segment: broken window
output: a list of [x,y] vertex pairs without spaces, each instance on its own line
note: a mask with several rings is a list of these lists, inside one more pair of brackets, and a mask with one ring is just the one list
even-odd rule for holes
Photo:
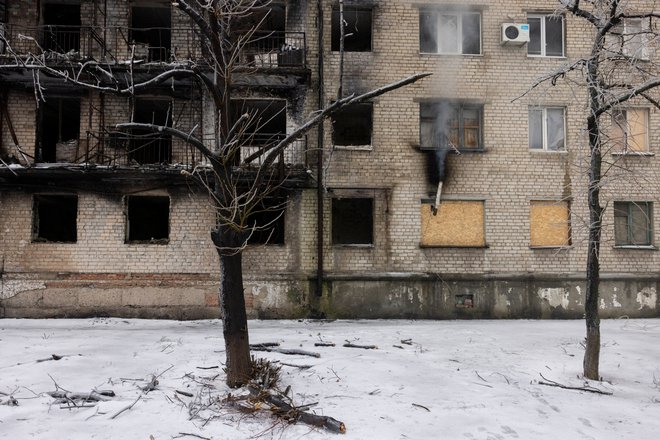
[[648,125],[649,111],[645,108],[630,108],[626,109],[615,109],[612,113],[612,132],[611,136],[614,148],[624,153],[629,152],[641,153],[649,151],[648,140]]
[[[344,7],[344,51],[349,52],[368,52],[372,50],[372,9],[349,7]],[[331,44],[332,51],[340,51],[341,30],[340,25],[340,12],[338,8],[333,8],[331,20],[332,31]]]
[[340,111],[332,115],[333,137],[333,144],[343,146],[371,146],[373,119],[373,106],[369,103],[364,103],[360,104],[356,104],[345,107]]
[[558,107],[546,107],[542,108],[529,108],[529,148],[534,149],[550,151],[560,151],[565,149],[565,127],[564,108]]
[[75,195],[35,195],[33,199],[33,241],[38,242],[51,242],[74,243],[77,241],[77,213],[78,197]]
[[80,11],[80,4],[46,3],[43,7],[43,24],[45,25],[42,40],[42,49],[62,53],[66,53],[72,51],[79,52],[80,48],[80,28],[81,24]]
[[474,308],[474,295],[472,294],[461,294],[459,295],[455,295],[455,307],[460,308]]
[[653,242],[653,206],[652,202],[614,202],[615,245],[620,246],[650,246]]
[[564,247],[570,245],[570,235],[569,204],[565,201],[537,201],[530,201],[530,247]]
[[420,104],[420,140],[422,148],[437,149],[455,148],[462,150],[478,150],[483,149],[482,118],[483,106],[478,104],[447,101]]
[[249,40],[243,42],[240,55],[240,62],[246,64],[257,67],[276,67],[280,65],[292,65],[295,57],[300,59],[302,55],[300,48],[294,42],[292,38],[288,38],[285,32],[286,26],[286,9],[284,4],[269,3],[267,7],[255,7],[248,15],[238,18],[238,22],[233,25],[236,30],[235,37],[243,37],[247,34],[251,35]]
[[420,14],[419,33],[421,53],[458,54],[481,54],[481,13],[477,11],[439,11],[421,10]]
[[126,231],[126,243],[140,243],[167,244],[169,237],[169,213],[170,201],[168,196],[126,196],[126,203],[127,220]]
[[153,6],[133,6],[131,9],[131,22],[130,37],[132,44],[135,44],[135,57],[145,59],[148,61],[167,61],[170,55],[171,41],[171,13],[170,6],[164,3],[163,5]]
[[[160,132],[154,132],[150,130],[146,130],[134,129],[131,133],[128,156],[129,162],[134,162],[138,164],[147,164],[170,163],[172,156],[172,141],[170,135]],[[172,118],[171,113],[171,101],[164,99],[156,99],[136,98],[134,102],[134,122],[139,123],[144,123],[170,127]]]
[[59,162],[74,163],[79,157],[80,111],[80,100],[76,98],[56,98],[52,97],[39,104],[39,115],[38,138],[40,149],[40,161],[48,163]]
[[563,16],[550,14],[529,14],[528,21],[530,32],[530,40],[528,44],[528,55],[532,56],[553,57],[564,57],[564,23]]
[[373,244],[373,198],[334,198],[332,201],[332,243],[335,245],[369,245]]
[[[286,101],[277,99],[237,99],[232,101],[232,115],[231,122],[235,123],[244,113],[250,116],[236,131],[239,135],[241,147],[241,160],[268,146],[273,146],[286,136]],[[262,155],[255,163],[259,163],[266,156]]]
[[248,244],[260,244],[283,245],[285,240],[285,222],[286,198],[275,198],[271,197],[263,200],[248,217],[246,224],[251,227],[255,227],[248,240]]
[[420,208],[421,226],[421,245],[425,247],[485,247],[485,219],[484,201],[476,201],[456,200],[450,201],[446,200],[441,202],[438,208],[437,215],[433,215],[432,203],[422,203]]

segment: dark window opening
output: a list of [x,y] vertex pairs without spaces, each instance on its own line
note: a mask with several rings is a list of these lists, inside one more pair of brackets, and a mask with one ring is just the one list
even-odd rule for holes
[[[170,163],[172,158],[172,145],[171,136],[163,133],[157,133],[147,130],[136,130],[132,131],[129,146],[128,159],[139,164],[147,164]],[[152,124],[162,126],[171,126],[171,103],[169,100],[149,99],[136,99],[134,103],[134,122]]]
[[249,118],[242,123],[237,133],[241,133],[241,142],[242,146],[264,146],[275,142],[284,138],[286,131],[286,100],[237,99],[232,101],[232,123],[235,123],[244,114],[248,114]]
[[80,11],[80,4],[45,3],[43,7],[43,22],[45,26],[42,41],[42,49],[62,53],[66,53],[72,51],[78,52],[80,49],[80,28],[81,24]]
[[332,200],[332,242],[336,245],[367,244],[373,244],[373,198],[336,198]]
[[460,295],[455,295],[455,306],[458,308],[474,308],[474,295],[472,294],[462,294]]
[[169,213],[170,201],[168,196],[127,196],[127,243],[142,243],[167,244],[169,237]]
[[373,110],[373,106],[367,102],[363,104],[356,104],[346,107],[339,112],[335,113],[332,118],[333,130],[333,141],[334,145],[351,146],[370,145],[372,141]]
[[77,241],[77,207],[78,198],[74,195],[35,195],[33,205],[33,241],[38,242],[51,242],[74,243]]
[[650,202],[614,202],[615,245],[620,246],[650,246],[653,242],[653,204]]
[[171,11],[169,6],[165,7],[161,6],[142,7],[134,6],[131,10],[131,28],[130,39],[136,45],[135,52],[135,56],[139,58],[143,58],[149,61],[165,61],[169,59],[171,46]]
[[73,163],[78,159],[79,151],[80,117],[80,100],[76,98],[50,98],[39,104],[39,130],[38,137],[40,145],[40,161],[48,163],[59,162]]
[[[372,10],[347,7],[344,7],[344,50],[347,52],[368,52],[372,50]],[[341,30],[340,25],[340,13],[339,9],[333,9],[331,22],[332,30],[331,47],[332,51],[340,51]]]
[[482,118],[483,105],[461,103],[444,101],[435,103],[424,103],[420,105],[420,141],[423,148],[443,149],[476,150],[483,149]]
[[5,23],[7,22],[6,3],[6,0],[0,0],[0,22]]
[[286,198],[267,198],[248,216],[247,225],[255,228],[252,232],[248,240],[248,244],[258,244],[283,245],[285,241],[285,222]]

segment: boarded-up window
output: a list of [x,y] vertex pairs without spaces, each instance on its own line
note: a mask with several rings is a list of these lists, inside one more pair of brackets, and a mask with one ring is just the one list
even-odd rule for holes
[[561,247],[570,245],[570,233],[569,206],[568,202],[560,201],[531,201],[530,208],[530,247]]
[[456,247],[485,247],[485,219],[484,201],[457,201],[443,201],[440,205],[437,213],[434,217],[430,204],[421,203],[421,246]]
[[612,138],[615,148],[624,152],[648,152],[648,118],[649,116],[648,109],[643,108],[631,109],[618,109],[612,112]]

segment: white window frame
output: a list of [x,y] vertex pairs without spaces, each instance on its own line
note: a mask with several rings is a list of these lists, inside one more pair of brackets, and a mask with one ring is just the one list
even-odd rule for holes
[[[529,107],[528,114],[528,147],[530,151],[545,151],[555,153],[566,151],[566,108],[561,106],[545,106],[541,107],[538,106],[534,107]],[[562,110],[562,117],[564,137],[563,142],[563,149],[549,149],[548,142],[548,120],[547,111],[550,110]],[[531,126],[529,118],[529,112],[534,111],[539,111],[539,109],[542,113],[542,148],[531,148]]]
[[[623,22],[623,34],[621,37],[622,53],[634,59],[647,60],[649,59],[648,50],[648,39],[646,34],[647,28],[642,18],[626,18]],[[641,50],[640,53],[634,52],[631,49],[630,45],[636,37],[640,39]],[[635,35],[628,35],[629,30],[632,21],[638,23],[638,26],[636,25]]]
[[[483,55],[483,17],[481,11],[469,10],[446,10],[440,9],[431,11],[436,15],[435,26],[435,30],[437,46],[437,52],[420,52],[423,53],[427,53],[443,55]],[[463,15],[477,15],[479,18],[479,53],[464,53],[463,48]],[[445,52],[441,50],[441,41],[440,34],[441,28],[440,24],[441,16],[455,16],[457,20],[457,30],[456,28],[457,44],[456,51],[452,52]]]
[[[566,22],[563,15],[545,14],[538,13],[536,14],[528,14],[528,18],[536,18],[540,19],[540,36],[541,40],[540,42],[541,54],[528,54],[528,57],[560,58],[566,58]],[[562,42],[562,55],[546,55],[546,17],[552,17],[561,19],[562,27],[562,34],[561,38]]]

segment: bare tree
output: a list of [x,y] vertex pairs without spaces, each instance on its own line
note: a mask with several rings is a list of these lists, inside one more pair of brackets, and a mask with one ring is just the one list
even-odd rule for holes
[[[136,81],[132,69],[129,76],[118,75],[98,62],[73,63],[65,68],[55,67],[48,63],[42,53],[27,58],[16,55],[16,65],[34,71],[35,93],[40,98],[41,90],[38,77],[43,74],[60,78],[74,85],[101,92],[132,96],[139,92],[169,80],[184,78],[196,78],[210,98],[214,123],[212,144],[193,132],[185,132],[170,126],[129,121],[118,125],[119,129],[131,132],[137,130],[159,133],[181,139],[193,147],[205,157],[212,169],[187,173],[207,189],[216,210],[216,224],[211,233],[212,241],[219,256],[221,277],[220,298],[223,320],[223,330],[226,348],[226,383],[234,388],[247,383],[251,374],[247,318],[243,284],[242,253],[251,234],[261,227],[249,222],[250,215],[262,208],[264,199],[277,192],[282,184],[282,176],[275,171],[274,165],[283,152],[307,132],[347,105],[360,103],[419,80],[430,74],[417,74],[360,95],[339,96],[336,100],[314,113],[297,128],[283,137],[271,139],[247,157],[242,157],[240,149],[250,141],[250,127],[264,123],[258,114],[248,112],[236,117],[234,80],[237,73],[241,54],[246,47],[264,37],[257,33],[265,17],[254,12],[263,11],[269,2],[264,0],[179,0],[171,3],[192,20],[201,45],[202,61],[188,60],[171,63],[167,69],[145,80]],[[247,29],[242,27],[249,16],[256,23]],[[0,36],[11,54],[10,42]]]
[[600,277],[600,254],[604,209],[601,198],[601,191],[606,183],[604,179],[608,171],[617,166],[603,159],[603,153],[614,147],[626,154],[628,146],[623,127],[624,140],[611,135],[612,126],[618,123],[617,113],[623,104],[643,100],[660,109],[656,88],[660,85],[660,71],[652,53],[657,43],[656,25],[660,14],[654,12],[654,1],[602,0],[583,1],[577,0],[558,0],[559,4],[555,13],[576,17],[579,25],[591,30],[593,38],[589,55],[573,61],[537,81],[532,88],[548,83],[554,86],[560,81],[568,82],[586,93],[586,134],[588,138],[588,182],[587,186],[588,230],[585,315],[586,325],[586,349],[583,364],[584,377],[599,381],[600,337],[600,321],[598,312]]

